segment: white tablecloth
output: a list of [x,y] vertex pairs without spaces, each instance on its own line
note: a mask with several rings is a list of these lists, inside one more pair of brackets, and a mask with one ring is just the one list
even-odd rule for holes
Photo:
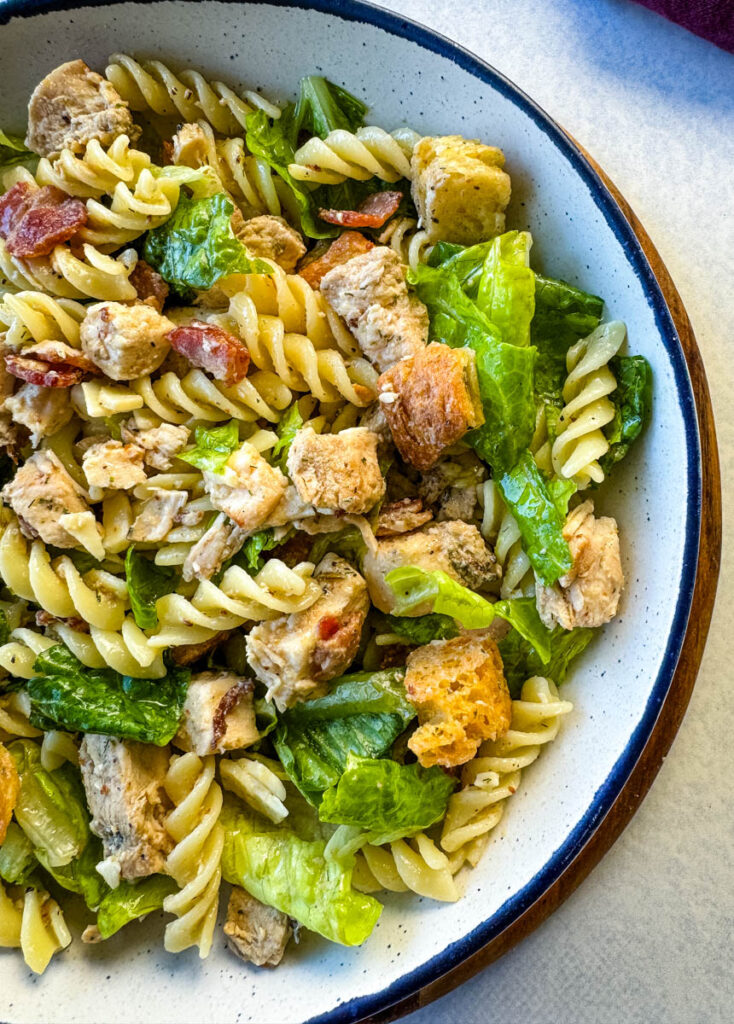
[[[545,924],[511,953],[449,996],[405,1020],[413,1024],[479,1024],[517,1022],[524,1024],[686,1024],[734,1020],[733,924],[734,920],[734,628],[734,550],[726,541],[718,599],[704,661],[689,710],[669,756],[642,807],[616,845],[577,892]],[[723,472],[725,536],[734,502],[734,57],[626,0],[436,0],[391,0],[388,7],[434,28],[477,53],[519,85],[579,140],[612,177],[641,219],[670,270],[692,320],[713,394]]]

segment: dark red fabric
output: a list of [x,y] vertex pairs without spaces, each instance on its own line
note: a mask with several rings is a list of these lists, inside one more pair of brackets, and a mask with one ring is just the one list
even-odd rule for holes
[[637,0],[637,2],[675,22],[692,32],[713,42],[724,49],[734,53],[734,0]]

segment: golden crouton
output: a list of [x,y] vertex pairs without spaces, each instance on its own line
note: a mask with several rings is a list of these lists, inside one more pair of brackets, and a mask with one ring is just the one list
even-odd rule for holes
[[474,352],[470,349],[453,349],[441,343],[433,342],[413,356],[403,360],[382,374],[378,382],[381,403],[396,446],[404,460],[421,470],[427,470],[436,463],[445,449],[456,442],[470,429],[481,425],[484,421],[479,393]]
[[362,514],[370,510],[385,494],[385,482],[380,469],[377,454],[378,436],[371,431],[361,427],[347,429],[335,434],[318,434],[309,426],[298,431],[290,449],[287,462],[288,472],[303,502],[309,503],[318,509],[339,510],[352,514]]
[[5,747],[0,743],[0,845],[4,842],[7,828],[11,820],[20,789],[20,782],[13,758]]
[[439,765],[449,767],[463,764],[472,759],[483,741],[496,739],[508,730],[511,717],[511,700],[503,672],[502,661],[495,641],[488,636],[479,637],[464,635],[449,640],[435,641],[410,653],[406,664],[405,687],[408,697],[416,707],[420,725],[407,743],[423,766]]
[[414,148],[411,164],[413,184],[412,189],[413,197],[423,225],[431,242],[442,240],[468,245],[487,240],[505,231],[505,210],[509,202],[511,189],[510,177],[504,170],[504,155],[500,149],[458,136],[422,138]]

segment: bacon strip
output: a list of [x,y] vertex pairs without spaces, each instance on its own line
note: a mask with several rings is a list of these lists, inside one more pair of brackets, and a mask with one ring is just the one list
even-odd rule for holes
[[236,337],[217,326],[195,321],[190,325],[179,327],[168,333],[167,340],[175,351],[187,358],[192,365],[201,368],[229,387],[246,377],[251,357],[246,346]]
[[55,366],[47,362],[23,357],[14,353],[8,353],[4,358],[6,369],[10,374],[31,384],[44,387],[55,388],[68,388],[80,382],[84,376],[84,372],[78,368],[61,364]]
[[169,287],[160,274],[154,270],[145,260],[139,259],[136,264],[128,279],[137,292],[139,300],[151,306],[162,314],[165,301],[169,293]]
[[21,350],[24,357],[43,361],[55,365],[63,365],[77,368],[86,373],[99,373],[98,368],[84,352],[58,340],[48,339]]
[[375,244],[357,231],[346,231],[335,240],[321,257],[308,263],[299,270],[299,275],[303,277],[314,289],[318,289],[322,278],[333,268],[346,262],[354,257],[367,253]]
[[18,257],[31,258],[49,255],[57,245],[72,238],[87,222],[87,210],[85,204],[78,199],[72,198],[54,186],[35,188],[27,183],[21,182],[12,187],[0,200],[0,233],[6,240],[8,252]]
[[321,219],[333,224],[350,227],[375,228],[382,227],[386,222],[397,210],[403,198],[403,193],[386,191],[373,193],[360,203],[356,210],[321,209],[318,214]]

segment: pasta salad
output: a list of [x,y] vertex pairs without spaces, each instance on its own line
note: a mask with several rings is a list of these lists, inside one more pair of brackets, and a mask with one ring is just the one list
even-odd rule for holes
[[0,132],[0,474],[0,946],[17,948],[37,974],[72,940],[62,908],[77,899],[89,914],[81,942],[102,942],[152,911],[163,911],[165,950],[210,952],[225,884],[229,892],[224,932],[232,952],[253,965],[276,966],[300,927],[347,946],[365,942],[380,916],[384,891],[456,901],[523,777],[573,708],[560,692],[572,661],[616,613],[624,584],[617,522],[595,511],[595,491],[638,438],[651,411],[651,370],[644,357],[627,354],[625,324],[605,318],[603,299],[530,267],[530,232],[505,224],[512,183],[502,150],[483,141],[372,126],[365,102],[318,75],[302,79],[297,100],[281,107],[257,93],[117,53],[101,76],[77,58],[49,72],[30,97],[25,138]]

